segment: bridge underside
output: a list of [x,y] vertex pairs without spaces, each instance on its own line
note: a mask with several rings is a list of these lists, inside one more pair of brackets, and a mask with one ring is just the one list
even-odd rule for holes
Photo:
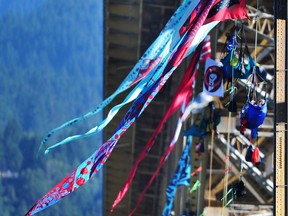
[[[268,114],[264,123],[259,129],[257,142],[263,158],[261,165],[256,167],[244,160],[245,152],[250,144],[249,137],[249,131],[242,136],[239,131],[239,113],[241,108],[246,101],[247,91],[247,82],[239,79],[235,84],[237,90],[235,97],[238,104],[238,113],[230,115],[225,105],[230,99],[230,94],[225,94],[224,98],[215,98],[216,108],[221,109],[221,122],[218,127],[218,133],[213,137],[208,134],[205,143],[205,152],[201,157],[192,149],[192,172],[201,166],[202,173],[191,177],[191,186],[200,178],[201,184],[199,191],[189,195],[184,191],[188,189],[182,188],[176,195],[174,208],[177,216],[186,209],[196,213],[202,213],[206,206],[222,208],[223,203],[221,199],[225,193],[225,187],[233,185],[238,182],[241,168],[247,191],[245,199],[236,201],[227,208],[228,212],[233,210],[251,213],[264,210],[268,213],[272,213],[274,196],[273,191],[273,185],[274,119],[274,84],[275,46],[273,2],[263,0],[261,6],[256,9],[257,4],[256,0],[248,0],[247,7],[250,19],[244,21],[247,44],[251,54],[252,58],[257,57],[257,62],[268,72],[266,83],[258,86],[257,90],[258,94],[265,91],[268,98]],[[172,14],[180,4],[180,0],[107,0],[106,5],[106,48],[105,97],[111,95],[134,66],[140,57],[156,38],[163,27]],[[126,179],[130,169],[160,121],[172,98],[188,62],[184,61],[142,115],[120,140],[105,166],[105,216],[109,212],[113,202]],[[148,155],[140,164],[132,185],[124,199],[115,210],[115,215],[127,215],[135,206],[138,198],[158,165],[162,155],[168,145],[176,125],[177,115],[167,121],[162,132],[157,138],[156,143]],[[182,150],[182,138],[165,165],[146,194],[135,215],[160,215],[162,211],[166,198],[165,190],[177,165],[178,160]],[[240,26],[240,22],[226,21],[221,23],[211,32],[212,54],[213,58],[219,61],[221,57],[225,41],[235,25]],[[105,139],[109,138],[127,110],[127,105],[105,130]],[[198,75],[195,90],[196,94],[202,91],[202,76]],[[106,115],[111,107],[119,103],[125,98],[126,94],[122,93],[106,110]],[[226,153],[227,145],[231,152],[229,170],[227,175]],[[211,137],[214,141],[213,149],[211,149]],[[185,128],[189,127],[190,122],[185,124]],[[192,119],[197,117],[192,115]]]

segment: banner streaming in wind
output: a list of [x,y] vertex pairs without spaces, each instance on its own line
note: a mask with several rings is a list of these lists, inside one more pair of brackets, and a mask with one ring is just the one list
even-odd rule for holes
[[[193,99],[191,103],[188,104],[182,115],[179,119],[177,124],[175,133],[171,142],[170,143],[168,148],[161,158],[160,163],[156,171],[154,172],[146,186],[139,197],[136,205],[129,215],[133,215],[136,210],[140,204],[146,193],[146,192],[154,180],[170,153],[173,149],[177,140],[177,135],[179,130],[182,126],[182,122],[186,120],[190,113],[196,110],[203,108],[208,105],[208,104],[213,98],[202,91],[197,98]],[[244,19],[248,18],[246,8],[246,2],[240,0],[240,3],[235,7],[238,7],[238,14],[230,14],[231,11],[229,10],[224,13],[222,17],[216,16],[212,14],[209,15],[211,23],[210,24],[207,20],[205,21],[206,25],[204,25],[200,28],[198,33],[204,34],[204,37],[209,33],[212,28],[216,26],[219,22],[228,19]],[[225,9],[230,5],[226,3],[230,1],[212,1],[212,4],[218,7],[220,2],[220,8]],[[197,35],[194,41],[197,41]],[[213,7],[213,12],[216,9]]]
[[247,11],[246,6],[246,0],[215,0],[215,2],[206,19],[205,23],[208,23],[214,21],[222,21],[230,19],[230,20],[237,19],[248,19]]
[[207,58],[211,58],[211,38],[209,34],[208,34],[204,40],[203,41],[201,45],[202,46],[201,50],[201,54],[199,59],[199,63],[201,64],[205,62]]
[[170,183],[167,187],[166,191],[167,201],[162,213],[162,216],[169,216],[171,211],[173,207],[174,198],[177,188],[177,186],[182,186],[180,185],[186,186],[190,186],[191,165],[190,161],[190,157],[192,142],[192,136],[188,136],[186,141],[186,145],[179,161],[178,164],[177,168]]
[[[68,195],[87,182],[102,168],[118,141],[121,137],[137,119],[155,97],[172,74],[186,56],[191,52],[193,52],[193,42],[202,26],[214,1],[212,0],[204,0],[199,2],[196,7],[192,12],[190,16],[187,29],[183,29],[183,25],[180,25],[182,29],[181,34],[176,35],[180,37],[179,41],[175,41],[174,47],[171,46],[171,40],[163,48],[168,54],[162,57],[165,57],[148,73],[150,74],[153,70],[153,73],[135,100],[111,137],[98,149],[89,157],[76,168],[46,194],[35,203],[35,204],[25,215],[30,216],[47,208],[56,203]],[[162,160],[162,166],[175,144],[175,139],[177,140],[182,126],[182,119],[179,118],[179,123],[175,133],[175,137],[170,145],[168,150]],[[192,4],[192,1],[185,1],[188,5]],[[133,81],[127,83],[133,84]],[[48,133],[47,138],[51,136]],[[176,24],[179,20],[175,20]],[[200,41],[196,46],[202,41]]]
[[[205,19],[199,18],[189,24],[189,28],[182,36],[180,42],[173,53],[165,58],[166,61],[157,66],[155,73],[156,78],[153,76],[149,81],[147,85],[141,92],[128,111],[109,140],[108,140],[97,150],[94,153],[75,169],[51,190],[40,199],[36,203],[25,215],[32,215],[47,208],[48,207],[56,203],[79,187],[83,185],[99,171],[105,163],[120,138],[142,113],[157,94],[181,62],[188,52],[191,44],[197,32]],[[200,11],[207,15],[208,11],[211,6],[202,2],[197,5],[197,8],[192,12]]]
[[[151,69],[150,73],[144,77],[141,81],[129,94],[123,101],[123,102],[113,107],[109,112],[106,118],[99,124],[94,127],[84,134],[70,136],[59,142],[49,147],[45,151],[45,155],[52,149],[63,144],[73,141],[91,136],[101,131],[113,118],[124,105],[134,100],[147,85],[148,81],[154,76],[153,78],[155,81],[157,76],[154,74],[157,73],[157,67],[153,68],[155,69]],[[175,49],[171,49],[172,44],[175,47],[177,40],[175,39],[181,37],[177,44],[180,44],[184,37],[194,24],[194,20],[190,18],[195,16],[198,9],[198,5],[197,8],[192,11],[188,21],[183,24],[179,29],[179,31],[174,33],[173,40],[171,44],[166,45],[170,47],[169,52],[161,61],[159,64],[163,64],[162,66],[163,68],[167,64],[167,60],[172,54]],[[207,34],[218,22],[213,22],[199,28],[193,40],[187,40],[189,43],[185,45],[186,49],[182,49],[184,52],[180,56],[184,53],[186,57],[192,53],[196,48],[200,42],[204,39]],[[187,19],[187,8],[191,9],[195,8],[195,2],[191,3],[188,2],[188,6],[184,7],[185,11],[184,15]],[[180,62],[179,59],[176,59],[175,62]],[[173,62],[170,58],[168,62]],[[42,143],[39,150],[40,150],[43,145]],[[184,18],[181,16],[180,21]],[[169,27],[169,21],[167,25]]]
[[142,151],[136,160],[128,175],[128,177],[122,188],[118,194],[111,208],[111,212],[113,212],[114,208],[118,205],[123,198],[127,192],[135,175],[137,169],[139,164],[143,160],[155,143],[156,138],[161,131],[165,123],[181,106],[184,100],[189,100],[192,94],[192,86],[197,75],[197,71],[196,69],[200,54],[201,47],[203,46],[199,45],[192,57],[188,67],[184,75],[168,109],[164,115],[160,122]]
[[179,137],[180,132],[184,121],[186,121],[189,115],[185,115],[186,116],[184,119],[183,115],[184,116],[185,113],[193,111],[193,109],[204,109],[209,103],[207,99],[204,102],[198,99],[200,94],[202,96],[199,98],[202,98],[203,93],[201,93],[194,98],[193,98],[191,102],[187,105],[186,101],[184,101],[181,108],[182,108],[180,116],[177,123],[175,131],[173,137],[170,142],[168,147],[160,159],[159,165],[156,170],[152,175],[148,183],[142,192],[137,201],[136,205],[132,211],[130,212],[129,216],[132,216],[135,212],[143,199],[147,191],[151,185],[161,169],[168,158],[170,154],[173,150]]
[[[113,107],[109,112],[105,119],[85,133],[76,135],[70,136],[46,149],[45,154],[47,154],[51,149],[66,143],[91,136],[100,132],[113,118],[123,106],[132,101],[135,100],[145,85],[157,68],[158,65],[165,61],[177,45],[184,34],[191,26],[192,22],[195,18],[195,13],[190,12],[198,5],[199,1],[193,1],[185,0],[170,19],[156,40],[148,49],[125,79],[120,85],[116,91],[93,110],[82,116],[71,120],[52,130],[42,139],[38,152],[39,153],[43,146],[52,135],[59,130],[80,122],[96,114],[103,109],[119,94],[138,82],[141,81],[138,86],[133,89],[123,102]],[[201,26],[190,46],[186,56],[190,55],[195,49],[199,43],[203,40],[210,30],[216,26],[221,21],[230,18],[236,19],[241,18],[240,14],[244,14],[242,18],[247,18],[246,8],[242,6],[247,4],[243,0],[238,3],[233,2],[233,4],[229,3],[229,1],[221,1],[215,4],[212,9],[213,13],[209,12],[208,16],[210,17],[209,22],[205,21],[205,25]],[[215,14],[216,6],[225,11],[224,16],[222,17]],[[238,12],[238,14],[230,14],[233,10]],[[234,8],[232,11],[230,7]]]
[[[102,110],[119,94],[123,92],[144,78],[149,74],[152,73],[163,60],[166,57],[170,55],[177,45],[185,31],[183,31],[185,23],[193,10],[199,2],[199,0],[192,1],[190,0],[184,0],[180,6],[175,12],[169,20],[157,38],[153,43],[146,51],[139,60],[114,93],[107,98],[94,109],[91,111],[80,117],[75,118],[51,130],[47,134],[42,140],[39,147],[38,153],[40,152],[43,146],[53,134],[60,130],[72,125],[76,124],[96,114]],[[98,125],[88,131],[87,133],[78,135],[71,136],[60,142],[53,145],[56,146],[78,139],[87,137],[99,132],[99,131],[103,129],[103,125]],[[107,118],[111,120],[112,114],[116,114],[120,108],[119,106],[110,112],[109,111],[110,119],[109,116]],[[107,124],[109,121],[104,122]],[[130,102],[132,98],[130,98]]]

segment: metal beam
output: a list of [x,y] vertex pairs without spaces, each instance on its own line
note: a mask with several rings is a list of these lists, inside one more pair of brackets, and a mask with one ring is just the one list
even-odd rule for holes
[[[266,203],[264,199],[261,196],[249,182],[246,178],[242,177],[242,178],[245,183],[246,188],[251,192],[254,196],[261,204],[265,204]],[[215,153],[220,157],[223,158],[227,157],[225,155],[219,147],[215,146],[214,149]],[[239,173],[239,171],[235,165],[231,163],[230,162],[231,170],[232,172]]]
[[283,216],[288,214],[287,200],[288,188],[287,177],[288,173],[287,168],[287,104],[287,53],[286,49],[287,45],[287,0],[279,0],[275,2],[275,14],[276,22],[275,20],[276,32],[275,31],[276,39],[275,45],[276,49],[276,57],[275,66],[276,70],[275,75],[275,122],[274,126],[275,130],[275,139],[274,150],[275,154],[274,165],[274,189],[274,215]]

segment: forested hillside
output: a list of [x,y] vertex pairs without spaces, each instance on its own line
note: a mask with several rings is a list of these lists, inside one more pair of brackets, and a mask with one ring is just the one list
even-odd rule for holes
[[[49,130],[73,118],[88,112],[102,101],[103,91],[103,1],[95,0],[88,0],[84,2],[79,0],[16,0],[5,0],[0,2],[0,99],[1,103],[0,110],[1,121],[0,134],[0,207],[2,216],[23,215],[37,200],[95,150],[99,144],[100,136],[62,146],[45,156],[42,151],[37,159],[36,154],[41,140]],[[38,214],[40,215],[102,215],[102,175],[100,174],[84,187],[56,205]],[[63,130],[47,143],[52,144],[57,140],[69,135],[86,131],[94,124],[101,120],[103,114],[99,113],[96,117],[79,124],[79,126]]]

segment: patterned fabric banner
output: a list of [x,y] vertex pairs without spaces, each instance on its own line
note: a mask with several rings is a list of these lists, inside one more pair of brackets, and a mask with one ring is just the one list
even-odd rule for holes
[[182,186],[180,185],[186,186],[190,186],[191,165],[191,161],[190,156],[191,152],[192,140],[192,136],[188,136],[187,138],[186,145],[183,152],[178,164],[177,170],[176,170],[172,179],[166,190],[167,200],[165,207],[164,207],[162,215],[165,216],[169,216],[171,211],[173,207],[174,198],[177,188],[177,186]]
[[205,22],[206,23],[208,23],[214,21],[223,21],[229,19],[248,19],[248,17],[246,7],[246,0],[216,0],[213,7],[210,11]]
[[[212,0],[203,0],[199,2],[193,12],[190,7],[195,2],[187,0],[182,8],[188,16],[190,21],[183,19],[183,24],[178,24],[179,18],[181,21],[182,11],[178,9],[178,12],[166,26],[170,29],[166,29],[173,37],[169,37],[165,44],[161,44],[160,40],[156,43],[154,48],[157,53],[162,53],[158,63],[152,68],[145,71],[139,76],[138,72],[147,56],[144,56],[134,72],[132,73],[134,78],[120,85],[119,90],[123,88],[129,87],[136,82],[138,78],[142,79],[147,71],[152,72],[151,79],[147,80],[147,84],[133,103],[113,134],[103,145],[69,174],[59,183],[35,203],[35,205],[24,215],[32,215],[43,210],[56,203],[69,194],[87,182],[102,168],[120,138],[135,121],[147,107],[182,61],[189,53],[192,45],[197,33],[201,28],[207,16],[210,9],[215,2]],[[103,109],[105,102],[93,111],[83,116],[78,119],[74,119],[52,131],[42,140],[40,148],[55,131],[83,120],[96,113],[98,109]],[[162,165],[173,148],[181,130],[182,122],[179,118],[179,123],[173,140],[162,160]],[[152,54],[151,59],[156,59]],[[185,11],[188,6],[191,9]],[[180,37],[179,41],[174,39]],[[107,98],[107,103],[110,103]]]
[[[83,185],[99,171],[105,163],[119,139],[141,114],[147,106],[157,94],[171,75],[173,71],[164,71],[167,73],[162,73],[162,77],[157,81],[139,97],[134,102],[119,125],[112,137],[108,140],[97,150],[88,158],[81,164],[75,169],[51,190],[40,199],[36,203],[25,215],[32,215],[38,212],[43,210],[59,201],[66,196],[77,189],[79,187]],[[159,67],[159,70],[163,72],[163,68]]]
[[[205,37],[210,30],[220,21],[233,18],[234,19],[243,19],[247,18],[246,5],[244,4],[243,6],[243,1],[241,1],[241,4],[237,4],[236,7],[240,7],[239,12],[240,10],[241,14],[230,14],[231,11],[227,11],[227,13],[223,13],[222,16],[217,16],[216,17],[214,12],[216,11],[216,16],[218,10],[219,12],[219,8],[223,8],[227,7],[227,3],[231,1],[218,1],[214,0],[216,1],[209,1],[209,3],[202,1],[203,4],[207,4],[207,5],[206,9],[209,11],[211,7],[210,6],[211,3],[214,7],[213,6],[210,14],[209,12],[209,17],[213,17],[210,21],[206,20],[205,23],[209,23],[208,24],[201,26],[203,27],[199,29],[199,33],[201,31],[206,33],[204,37]],[[172,141],[169,146],[169,147],[161,158],[159,166],[155,172],[154,172],[145,188],[139,198],[135,207],[131,212],[129,215],[133,215],[134,211],[135,212],[143,198],[146,192],[154,180],[156,176],[159,172],[169,154],[172,150],[174,147],[175,143]],[[195,100],[190,103],[185,110],[183,114],[178,121],[177,128],[182,126],[182,122],[186,120],[189,115],[194,110],[200,110],[202,105],[204,107],[208,104],[206,103],[212,100],[212,97],[208,97],[202,100],[200,100],[201,104],[197,104],[198,100]],[[203,16],[203,13],[201,18],[207,19],[207,15],[206,13],[206,18],[205,16],[205,12]],[[206,95],[207,97],[207,94],[203,93],[202,92],[202,96]],[[200,11],[198,15],[201,14]],[[174,136],[173,140],[174,138],[175,140],[175,134]],[[194,44],[196,40],[194,40]]]
[[168,109],[147,143],[142,151],[136,160],[128,175],[127,179],[114,202],[112,206],[111,213],[123,198],[127,192],[135,175],[137,169],[139,164],[143,160],[155,143],[156,138],[161,131],[165,123],[181,106],[184,100],[189,99],[192,94],[192,86],[197,75],[197,70],[196,70],[198,59],[199,59],[201,46],[199,46],[196,50],[192,58],[180,84],[176,92]]
[[[123,101],[123,102],[113,107],[109,112],[106,118],[100,123],[94,127],[84,134],[82,134],[70,136],[59,142],[51,146],[46,149],[45,154],[46,154],[52,149],[63,144],[80,139],[86,138],[98,133],[104,129],[105,127],[113,118],[123,106],[129,103],[135,99],[139,94],[143,88],[147,85],[147,80],[151,79],[152,74],[154,70],[154,68],[148,75],[144,77],[141,81],[130,93]],[[195,49],[198,45],[205,37],[210,30],[216,26],[219,22],[215,21],[204,26],[201,26],[195,37],[195,38],[190,46],[188,51],[185,57],[189,56]],[[40,145],[43,146],[44,142]],[[210,53],[206,53],[207,56]],[[40,146],[39,150],[39,152],[41,148]]]
[[[175,49],[181,38],[179,32],[183,32],[183,26],[190,15],[192,11],[199,2],[199,0],[192,1],[190,0],[184,0],[180,6],[175,12],[162,30],[157,38],[153,43],[146,51],[124,80],[119,86],[116,91],[101,103],[97,107],[91,111],[80,117],[75,118],[55,128],[48,132],[46,136],[42,140],[38,152],[40,152],[43,146],[54,133],[69,126],[73,125],[93,116],[102,110],[119,94],[123,92],[141,80],[154,71],[167,55],[169,56]],[[84,138],[91,135],[96,133],[101,130],[104,126],[96,126],[91,129],[84,135],[76,135],[68,138],[64,141],[55,144],[56,146],[68,142],[81,138]],[[116,114],[117,107],[111,111],[111,114]],[[136,92],[136,90],[134,90],[132,94]],[[131,96],[129,103],[132,100]]]
[[[75,169],[49,192],[36,202],[36,203],[25,215],[32,215],[43,210],[59,201],[64,197],[74,191],[79,187],[83,185],[100,170],[107,160],[119,139],[141,114],[146,108],[161,89],[171,75],[186,55],[193,39],[204,20],[200,19],[196,24],[192,21],[191,25],[195,28],[189,28],[181,38],[179,45],[173,53],[171,57],[166,57],[166,62],[157,66],[156,75],[159,79],[153,79],[149,80],[148,85],[141,93],[134,102],[120,123],[112,137],[108,140],[86,160]],[[205,8],[209,7],[201,2],[197,5],[197,9],[193,10],[193,12],[198,11],[207,11]],[[168,60],[170,64],[166,64]]]
[[[182,126],[183,122],[186,121],[189,115],[185,115],[186,117],[184,118],[182,114],[181,114],[178,120],[176,128],[172,139],[168,147],[162,156],[158,167],[151,177],[148,183],[143,191],[139,197],[136,205],[129,215],[130,216],[132,216],[137,209],[144,197],[146,193],[150,186],[151,185],[161,169],[168,158],[170,154],[174,148],[178,139]],[[208,105],[205,103],[199,103],[198,104],[199,100],[192,100],[192,102],[190,102],[188,106],[183,104],[184,110],[183,108],[182,113],[186,114],[185,113],[193,111],[193,109],[202,109],[206,107]],[[198,96],[197,94],[196,99]],[[189,110],[186,109],[190,108],[189,109]]]

